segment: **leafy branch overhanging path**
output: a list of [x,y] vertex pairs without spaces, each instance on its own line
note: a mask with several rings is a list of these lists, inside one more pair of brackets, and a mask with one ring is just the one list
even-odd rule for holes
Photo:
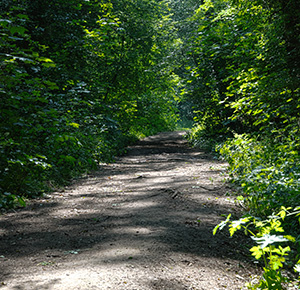
[[220,214],[226,214],[235,207],[228,194],[230,190],[222,180],[226,165],[203,152],[188,147],[183,137],[184,132],[166,132],[147,138],[128,148],[127,154],[119,158],[116,163],[103,165],[99,171],[73,184],[62,192],[58,192],[45,199],[32,201],[28,207],[0,216],[0,281],[3,289],[201,289],[240,289],[249,278],[251,267],[247,263],[236,240],[229,241],[221,236],[212,237],[212,228],[223,219]]

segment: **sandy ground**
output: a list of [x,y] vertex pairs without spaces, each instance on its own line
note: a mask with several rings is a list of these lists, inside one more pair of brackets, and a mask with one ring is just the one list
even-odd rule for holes
[[255,271],[254,267],[246,256],[247,252],[243,247],[243,240],[238,238],[228,239],[226,232],[213,236],[212,229],[230,212],[239,211],[229,188],[224,181],[226,164],[201,151],[189,147],[183,137],[184,132],[168,132],[149,137],[128,148],[128,153],[112,164],[102,165],[99,171],[77,181],[62,192],[53,193],[50,197],[33,201],[25,208],[10,212],[0,216],[0,289],[132,289],[166,289],[173,290],[195,289],[199,290],[240,289]]

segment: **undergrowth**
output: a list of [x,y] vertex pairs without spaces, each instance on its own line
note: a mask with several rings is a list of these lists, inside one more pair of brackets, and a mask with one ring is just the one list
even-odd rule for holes
[[[246,213],[238,220],[230,221],[230,214],[225,221],[215,227],[214,234],[220,229],[229,226],[230,237],[238,230],[242,230],[257,243],[249,250],[255,259],[263,261],[263,274],[259,281],[247,284],[248,289],[278,290],[283,289],[296,289],[288,287],[300,287],[299,281],[300,267],[300,197],[300,181],[299,142],[297,138],[286,137],[262,138],[258,136],[252,136],[245,134],[235,136],[222,143],[206,138],[204,129],[195,127],[190,133],[188,137],[192,144],[210,150],[214,148],[221,158],[228,162],[229,182],[235,183],[240,189],[241,194],[237,198],[243,205]],[[286,276],[285,271],[291,273],[290,277]]]

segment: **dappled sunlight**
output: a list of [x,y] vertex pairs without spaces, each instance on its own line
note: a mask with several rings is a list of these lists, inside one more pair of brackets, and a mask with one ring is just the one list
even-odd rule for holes
[[[40,271],[46,271],[48,279],[52,280],[56,276],[57,290],[61,284],[72,286],[78,283],[87,289],[101,287],[98,283],[113,285],[111,289],[118,289],[119,285],[140,289],[148,289],[149,285],[174,285],[167,282],[176,279],[176,269],[185,269],[195,281],[198,271],[203,271],[203,279],[207,279],[208,272],[229,279],[223,269],[224,263],[230,265],[228,272],[240,271],[237,265],[245,262],[243,257],[221,238],[213,238],[212,231],[215,225],[223,219],[221,215],[228,214],[232,205],[225,197],[226,189],[220,175],[223,163],[213,162],[203,159],[195,159],[193,154],[189,159],[189,149],[184,148],[186,151],[183,164],[180,158],[169,155],[165,159],[149,162],[131,165],[123,162],[127,157],[120,158],[116,163],[105,167],[88,178],[79,180],[61,192],[57,192],[47,199],[36,200],[28,207],[3,217],[0,224],[5,225],[2,246],[5,264],[9,264],[13,261],[23,262],[28,259],[27,266],[35,274],[33,280],[39,281],[41,275]],[[16,273],[6,273],[8,278]],[[15,243],[4,243],[13,239]],[[167,279],[161,280],[161,273]],[[114,277],[114,281],[109,280],[110,275]],[[15,221],[10,223],[12,216]]]

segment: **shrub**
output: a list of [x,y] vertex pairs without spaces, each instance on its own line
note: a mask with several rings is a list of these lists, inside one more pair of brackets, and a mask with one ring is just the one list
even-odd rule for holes
[[[293,265],[294,271],[300,275],[300,262],[299,257],[300,241],[299,236],[295,237],[289,234],[284,225],[284,221],[287,217],[291,217],[295,219],[300,216],[300,206],[293,208],[281,207],[280,211],[264,220],[250,215],[246,215],[238,220],[230,221],[231,215],[228,215],[227,219],[215,227],[213,232],[215,235],[218,229],[223,229],[227,224],[229,227],[230,237],[238,230],[244,230],[245,235],[250,234],[256,245],[251,248],[250,251],[257,261],[263,259],[263,274],[258,283],[247,283],[248,289],[256,289],[277,290],[286,289],[285,286],[289,283],[294,283],[293,279],[289,279],[282,274],[282,269],[286,266]],[[300,224],[300,218],[298,220]]]

